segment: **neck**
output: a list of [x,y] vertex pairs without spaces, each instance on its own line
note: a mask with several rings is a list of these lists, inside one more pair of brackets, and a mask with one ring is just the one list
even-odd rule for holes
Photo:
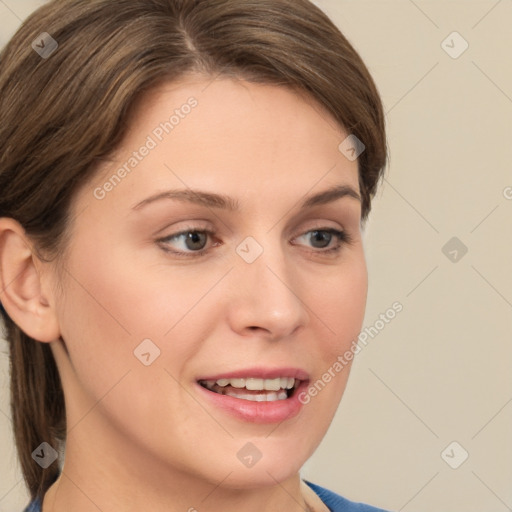
[[[220,489],[210,485],[208,493],[197,494],[190,488],[177,490],[175,485],[171,485],[164,491],[140,485],[130,493],[121,493],[117,489],[125,489],[127,485],[111,485],[112,479],[107,482],[103,481],[101,486],[97,481],[84,480],[80,475],[69,476],[65,469],[59,478],[48,491],[44,498],[42,512],[63,512],[71,510],[75,512],[94,512],[112,510],[131,512],[146,510],[172,512],[197,512],[205,508],[210,512],[237,510],[244,512],[267,512],[284,509],[288,512],[317,512],[325,510],[318,498],[309,487],[300,480],[299,475],[287,482],[271,487],[249,491]],[[203,492],[205,487],[197,485]]]

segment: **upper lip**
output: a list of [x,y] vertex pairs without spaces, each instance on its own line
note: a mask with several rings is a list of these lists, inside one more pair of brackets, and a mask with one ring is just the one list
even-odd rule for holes
[[287,367],[288,368],[273,368],[255,367],[240,370],[224,372],[224,373],[206,376],[196,379],[199,381],[215,381],[221,379],[243,378],[247,379],[248,378],[273,379],[283,377],[293,378],[302,381],[309,380],[309,374],[303,369]]

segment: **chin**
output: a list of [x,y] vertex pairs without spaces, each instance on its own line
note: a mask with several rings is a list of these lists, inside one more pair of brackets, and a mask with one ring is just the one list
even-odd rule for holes
[[254,489],[274,486],[277,484],[281,484],[298,474],[305,460],[300,461],[287,459],[278,459],[274,457],[272,459],[265,462],[261,460],[251,468],[239,467],[233,468],[232,472],[222,485],[224,488],[239,489]]
[[[304,431],[300,437],[296,436],[283,437],[278,435],[278,428],[276,432],[267,437],[251,437],[244,440],[240,438],[234,440],[235,450],[225,451],[217,457],[223,462],[214,466],[217,480],[222,466],[222,473],[230,476],[222,483],[223,487],[237,489],[251,489],[272,486],[282,483],[298,474],[304,464],[314,451],[317,445],[315,437],[310,433]],[[233,458],[225,454],[234,453]]]

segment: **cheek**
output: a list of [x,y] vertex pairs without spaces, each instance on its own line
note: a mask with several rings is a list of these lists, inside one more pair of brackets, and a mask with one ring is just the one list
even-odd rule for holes
[[366,263],[362,252],[341,267],[338,274],[330,280],[327,289],[310,295],[317,317],[313,316],[318,343],[316,372],[306,391],[301,396],[301,400],[309,414],[311,425],[318,444],[321,440],[332,420],[345,390],[354,358],[354,349],[364,318],[368,284]]
[[[180,321],[174,330],[173,325],[182,317],[183,301],[177,287],[163,286],[161,280],[153,279],[149,273],[134,271],[136,264],[117,256],[102,260],[96,258],[92,251],[83,250],[69,262],[69,276],[59,308],[62,335],[69,353],[70,366],[65,368],[69,392],[73,395],[67,406],[72,423],[85,416],[92,423],[104,414],[119,430],[130,431],[138,438],[144,438],[150,432],[156,436],[160,423],[154,421],[155,411],[168,411],[173,414],[179,414],[181,389],[175,382],[182,381],[182,372],[197,347],[191,341],[199,338],[194,331],[184,333],[183,326],[190,328],[190,323]],[[149,351],[151,364],[147,367],[142,361]],[[133,421],[127,422],[133,412]],[[96,414],[88,414],[94,408]],[[144,352],[137,349],[144,346]]]
[[97,244],[82,244],[77,240],[74,250],[66,264],[68,271],[59,313],[62,333],[76,377],[94,398],[100,396],[108,389],[124,374],[140,362],[134,357],[134,349],[143,339],[152,337],[151,324],[145,321],[145,309],[151,307],[146,296],[141,297],[138,285],[139,274],[130,263],[111,247],[107,248],[104,240],[97,240]]
[[310,294],[312,307],[317,316],[314,321],[324,325],[324,329],[329,335],[322,338],[324,345],[322,350],[324,363],[330,364],[349,347],[359,334],[364,319],[367,296],[368,279],[364,255],[362,251],[345,266],[341,266],[337,275],[332,277],[325,285],[322,290],[317,290],[316,294]]
[[[62,334],[77,370],[81,368],[86,373],[95,372],[101,384],[107,384],[104,375],[140,364],[133,352],[144,340],[149,339],[163,352],[172,344],[175,362],[185,361],[192,356],[197,347],[193,340],[201,338],[197,324],[190,313],[217,277],[207,273],[195,274],[177,269],[171,275],[167,266],[147,260],[132,250],[124,250],[120,244],[107,245],[106,240],[98,241],[98,246],[106,248],[104,252],[109,254],[108,258],[102,257],[99,251],[89,244],[76,245],[76,249],[67,264],[68,276],[59,314]],[[179,372],[179,364],[174,364],[174,371]]]

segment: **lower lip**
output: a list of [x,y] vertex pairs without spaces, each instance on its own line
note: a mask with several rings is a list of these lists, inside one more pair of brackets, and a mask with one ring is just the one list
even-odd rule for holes
[[270,402],[259,402],[242,399],[209,391],[198,383],[197,384],[204,396],[216,407],[241,420],[254,423],[278,423],[292,418],[298,415],[303,405],[298,398],[299,394],[307,388],[307,381],[302,381],[292,396],[284,400],[278,400]]

